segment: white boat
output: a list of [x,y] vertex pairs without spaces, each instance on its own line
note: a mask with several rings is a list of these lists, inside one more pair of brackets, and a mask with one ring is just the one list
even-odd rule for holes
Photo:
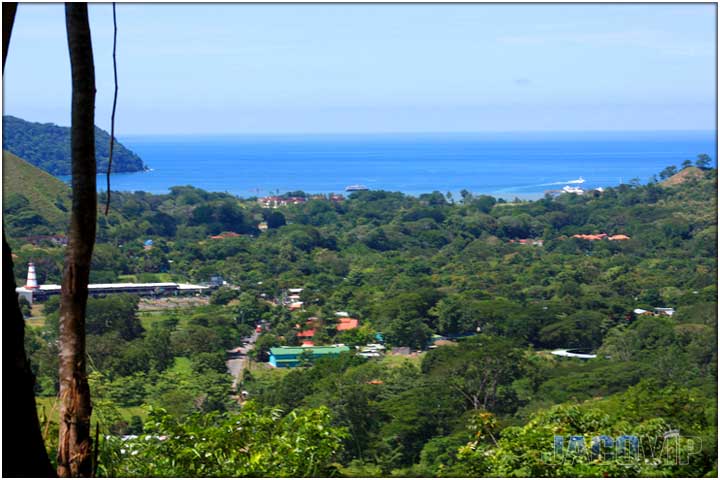
[[354,191],[365,191],[369,190],[369,188],[363,185],[351,185],[346,187],[345,186],[345,191],[351,192]]
[[585,182],[585,178],[584,180],[583,177],[580,176],[578,179],[574,180],[567,181],[566,183],[573,184],[581,184]]

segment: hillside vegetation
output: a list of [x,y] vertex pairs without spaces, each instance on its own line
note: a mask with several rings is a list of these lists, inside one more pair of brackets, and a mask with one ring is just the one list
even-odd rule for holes
[[12,236],[16,233],[22,235],[58,233],[65,230],[70,204],[70,187],[48,173],[34,166],[4,149],[3,154],[3,211],[5,215],[5,225],[9,230],[8,234]]
[[[70,129],[49,123],[41,123],[29,122],[19,118],[5,115],[3,119],[3,148],[24,159],[36,166],[54,175],[71,175],[70,135]],[[140,157],[125,147],[115,139],[112,172],[131,172],[140,171],[146,168]],[[105,131],[96,126],[95,134],[97,169],[98,173],[103,173],[107,171],[110,135]]]
[[[697,178],[666,186],[656,183],[623,185],[592,193],[509,203],[464,191],[459,200],[436,191],[416,197],[385,191],[356,192],[343,201],[312,197],[300,204],[269,210],[256,201],[189,187],[173,187],[168,194],[113,192],[110,217],[100,215],[90,280],[108,283],[130,275],[144,282],[166,275],[199,283],[219,273],[231,285],[214,290],[207,305],[169,310],[143,323],[137,296],[115,295],[88,301],[87,326],[94,416],[110,437],[101,450],[100,473],[124,476],[350,476],[354,477],[717,476],[717,169],[703,168]],[[304,359],[301,367],[275,370],[267,366],[270,347],[299,344],[310,320],[314,345],[363,346],[381,337],[387,348],[406,347],[403,352],[371,359],[345,352],[336,358]],[[44,326],[28,329],[26,345],[38,380],[38,395],[57,395],[58,298],[44,303]],[[614,438],[625,434],[640,437],[645,454],[639,457],[577,455],[566,448],[552,460],[554,435],[583,435],[588,441],[599,434]],[[62,272],[63,246],[32,246],[15,237],[16,274],[22,279],[27,261],[37,262],[39,282],[58,283]],[[226,368],[227,351],[239,345],[262,324],[238,389],[250,395],[242,406],[230,395],[232,379]],[[576,347],[598,354],[594,359],[559,358],[549,351]],[[342,310],[360,321],[357,329],[338,331],[335,314]],[[291,310],[285,301],[289,288],[301,288],[302,308]],[[128,422],[119,409],[147,407],[147,415],[136,414]],[[652,314],[656,307],[675,308],[674,315]],[[118,435],[143,434],[126,443]],[[667,460],[670,454],[682,455],[682,463]],[[677,443],[663,441],[677,430]],[[441,344],[433,334],[452,339]]]

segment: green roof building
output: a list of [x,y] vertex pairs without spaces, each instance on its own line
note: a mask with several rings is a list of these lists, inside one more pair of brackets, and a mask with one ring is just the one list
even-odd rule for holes
[[331,356],[338,356],[339,354],[351,350],[346,346],[308,346],[306,347],[275,347],[270,349],[269,363],[274,367],[281,368],[294,367],[300,365],[302,354],[308,355],[313,359]]

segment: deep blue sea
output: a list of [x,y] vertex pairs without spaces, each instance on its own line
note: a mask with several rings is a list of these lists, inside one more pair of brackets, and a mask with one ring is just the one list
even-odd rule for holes
[[[675,132],[507,133],[455,134],[293,135],[199,136],[120,136],[122,143],[140,155],[152,171],[127,174],[112,174],[111,190],[166,193],[171,186],[191,185],[210,191],[228,192],[243,197],[299,190],[311,193],[343,192],[346,185],[363,184],[370,188],[404,192],[413,195],[435,191],[458,193],[462,188],[477,194],[483,193],[510,199],[516,197],[529,199],[541,197],[546,190],[563,188],[567,181],[583,177],[586,181],[584,188],[614,186],[637,177],[643,184],[668,165],[680,165],[684,159],[694,160],[699,153],[707,153],[715,160],[717,138],[715,131],[697,132]],[[102,174],[98,179],[98,189],[105,190],[105,178]]]

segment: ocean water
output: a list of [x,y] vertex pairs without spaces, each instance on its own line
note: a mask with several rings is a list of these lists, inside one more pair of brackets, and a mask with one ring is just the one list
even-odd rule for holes
[[[684,159],[694,160],[699,153],[708,153],[715,160],[717,137],[714,131],[678,132],[498,133],[469,134],[284,135],[192,136],[120,136],[120,141],[141,156],[152,171],[111,175],[111,190],[167,193],[170,186],[191,185],[210,191],[226,192],[242,197],[258,196],[300,190],[310,193],[344,192],[345,187],[353,184],[414,195],[436,191],[457,193],[464,189],[476,194],[488,194],[508,199],[516,197],[525,199],[540,198],[546,190],[562,188],[569,180],[585,178],[584,188],[614,186],[637,177],[643,184],[668,165],[680,165]],[[98,190],[105,190],[105,175],[98,177]]]

